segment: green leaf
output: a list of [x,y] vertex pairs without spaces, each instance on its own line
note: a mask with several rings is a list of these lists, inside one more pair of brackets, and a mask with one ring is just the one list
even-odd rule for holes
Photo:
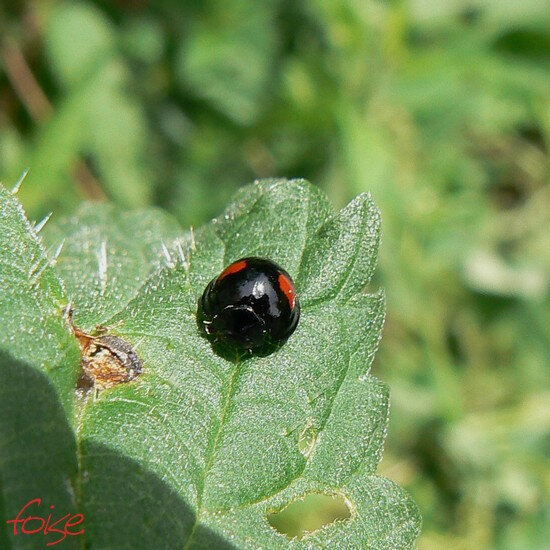
[[67,304],[65,292],[61,281],[55,273],[45,250],[35,234],[15,196],[0,185],[0,317],[2,324],[0,335],[0,348],[8,352],[17,360],[24,361],[38,371],[47,373],[58,391],[60,398],[67,408],[71,410],[73,389],[77,374],[78,356],[77,346],[62,315],[63,309]]
[[[50,123],[39,134],[37,146],[31,166],[43,177],[48,173],[48,179],[53,180],[47,190],[50,194],[56,181],[67,182],[67,170],[79,155],[91,156],[99,179],[107,192],[118,204],[135,207],[148,205],[151,191],[151,181],[146,169],[147,124],[144,112],[138,102],[127,92],[130,85],[130,70],[119,52],[117,31],[100,10],[84,2],[55,6],[49,14],[45,37],[48,56],[56,76],[68,93]],[[56,160],[53,175],[51,169],[52,159]],[[71,187],[65,184],[64,190]]]
[[100,11],[87,3],[63,3],[53,9],[48,19],[45,40],[48,55],[55,71],[60,80],[66,85],[73,86],[88,78],[107,57],[113,55],[115,49],[114,30]]
[[[22,507],[32,499],[41,498],[45,518],[52,504],[66,513],[75,514],[74,484],[77,478],[76,443],[72,427],[74,387],[78,371],[79,351],[63,315],[66,299],[63,287],[34,231],[14,195],[0,185],[0,318],[2,322],[0,339],[0,547],[5,548],[19,548],[29,543],[13,537],[13,526],[9,527],[5,520],[15,518]],[[66,547],[78,547],[73,541],[66,541]],[[30,506],[29,512],[34,513],[38,508]]]
[[37,131],[34,146],[29,152],[27,163],[32,169],[21,192],[21,199],[31,212],[42,212],[43,203],[62,205],[72,202],[79,191],[70,173],[83,152],[93,155],[101,174],[101,178],[108,192],[121,203],[139,206],[147,202],[149,189],[143,174],[144,141],[145,131],[141,112],[122,90],[124,70],[114,61],[98,67],[94,74],[73,88],[56,110],[56,115]]
[[[369,374],[369,369],[379,341],[384,313],[384,295],[362,293],[374,269],[379,234],[379,215],[369,196],[361,196],[336,215],[320,190],[303,181],[268,180],[243,188],[221,216],[192,234],[183,234],[159,214],[146,211],[122,214],[105,205],[87,205],[76,215],[51,227],[46,239],[53,244],[65,237],[66,247],[56,266],[75,308],[75,322],[89,329],[99,322],[129,342],[142,359],[145,371],[136,380],[103,391],[78,403],[80,412],[76,432],[78,450],[77,509],[86,515],[86,545],[90,548],[118,547],[199,548],[412,548],[419,529],[419,514],[410,498],[392,482],[375,475],[387,427],[388,389]],[[230,262],[244,255],[262,255],[277,261],[293,275],[303,301],[300,325],[288,342],[270,356],[219,357],[196,326],[196,304],[207,283]],[[301,539],[290,539],[269,525],[268,516],[313,492],[339,496],[349,508],[350,518],[329,524]],[[98,277],[98,247],[102,243],[111,268]],[[158,269],[163,255],[167,265]]]
[[32,167],[20,192],[20,199],[25,205],[28,212],[47,214],[42,209],[44,204],[54,204],[58,206],[69,203],[78,197],[78,193],[69,175],[69,170],[73,166],[84,143],[85,135],[82,130],[85,120],[84,113],[89,94],[95,92],[100,82],[94,80],[93,85],[78,88],[58,106],[56,116],[52,118],[36,131],[34,147],[27,149],[26,165]]
[[354,295],[369,282],[374,270],[380,235],[380,214],[373,202],[367,194],[362,194],[324,225],[316,235],[314,241],[304,250],[299,278],[300,284],[303,288],[302,299],[305,302],[325,301],[329,298],[339,297],[343,301]]
[[[76,514],[75,490],[77,477],[77,457],[74,433],[52,381],[45,373],[26,362],[16,360],[10,353],[0,350],[0,520],[0,547],[7,549],[23,547],[31,547],[21,534],[21,524],[17,528],[18,535],[13,535],[14,526],[6,524],[6,520],[15,518],[22,507],[31,500],[41,498],[41,505],[31,505],[23,516],[40,514],[44,519],[51,512],[50,505],[55,506],[57,519],[66,513]],[[78,541],[71,538],[63,543],[69,548],[79,548]],[[32,529],[38,526],[34,522]]]
[[182,84],[190,89],[197,95],[208,100],[220,111],[233,120],[241,124],[250,124],[258,115],[268,92],[269,79],[276,47],[276,32],[274,24],[274,6],[265,1],[259,2],[251,0],[236,0],[230,3],[213,1],[190,26],[189,33],[182,45],[179,55],[178,71]]
[[51,221],[46,225],[42,233],[46,243],[53,249],[64,241],[64,247],[57,260],[56,270],[65,283],[69,300],[73,306],[75,323],[84,330],[90,330],[122,309],[135,294],[153,271],[160,268],[162,262],[166,260],[163,250],[172,250],[182,231],[170,216],[152,208],[130,212],[118,212],[114,206],[109,204],[84,204],[75,215]]
[[117,204],[136,207],[149,205],[151,194],[151,179],[146,169],[148,131],[144,112],[138,102],[127,93],[126,68],[120,64],[114,64],[106,69],[106,73],[101,80],[101,87],[93,95],[89,95],[86,107],[86,117],[89,136],[87,147],[93,154],[107,192]]

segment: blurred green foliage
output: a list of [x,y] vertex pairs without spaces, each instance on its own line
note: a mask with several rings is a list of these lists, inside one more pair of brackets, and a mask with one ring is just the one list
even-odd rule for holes
[[549,471],[550,431],[550,299],[550,11],[547,0],[379,0],[303,0],[113,1],[5,0],[0,6],[0,173],[3,182],[14,182],[26,166],[32,168],[19,194],[31,218],[72,211],[83,198],[109,197],[120,209],[156,203],[172,212],[183,225],[197,225],[219,213],[236,187],[261,176],[304,177],[324,187],[339,208],[360,191],[370,190],[382,211],[384,236],[376,284],[387,288],[388,320],[374,372],[392,387],[391,429],[381,472],[409,488],[425,516],[420,549],[496,548],[506,550],[541,548],[550,540]]

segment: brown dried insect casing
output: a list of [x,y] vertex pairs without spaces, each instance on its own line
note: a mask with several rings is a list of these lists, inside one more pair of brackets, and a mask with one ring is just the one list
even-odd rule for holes
[[99,390],[110,388],[122,383],[130,382],[143,372],[143,365],[141,360],[130,344],[121,337],[111,335],[95,336],[82,331],[73,325],[73,331],[79,342],[81,350],[81,362],[82,372],[78,384],[78,389],[87,391],[92,388]]
[[82,361],[83,375],[93,380],[96,388],[101,389],[109,388],[119,384],[131,381],[139,375],[143,369],[142,362],[129,343],[117,336],[107,335],[91,339],[83,350]]

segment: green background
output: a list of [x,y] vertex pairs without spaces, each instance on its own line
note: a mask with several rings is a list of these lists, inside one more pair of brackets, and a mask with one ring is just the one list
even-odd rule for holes
[[108,198],[121,210],[151,204],[165,207],[185,226],[198,225],[219,214],[236,188],[259,177],[304,177],[324,188],[338,208],[362,191],[370,191],[383,213],[383,240],[374,288],[384,286],[387,294],[387,323],[372,373],[390,384],[392,408],[388,441],[380,472],[410,490],[425,517],[419,549],[541,549],[549,539],[550,363],[550,160],[550,11],[546,0],[412,0],[399,2],[358,0],[258,0],[61,2],[52,0],[5,1],[0,4],[0,179],[10,187],[26,166],[31,168],[19,194],[31,220],[71,212],[84,199]]

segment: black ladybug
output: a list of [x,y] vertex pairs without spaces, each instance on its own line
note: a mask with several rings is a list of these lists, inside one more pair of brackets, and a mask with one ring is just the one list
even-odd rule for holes
[[300,316],[300,308],[293,281],[287,272],[270,260],[254,257],[247,257],[233,262],[217,277],[208,284],[199,302],[199,323],[209,337],[216,341],[235,347],[251,350],[260,350],[280,343],[287,339],[295,330]]

